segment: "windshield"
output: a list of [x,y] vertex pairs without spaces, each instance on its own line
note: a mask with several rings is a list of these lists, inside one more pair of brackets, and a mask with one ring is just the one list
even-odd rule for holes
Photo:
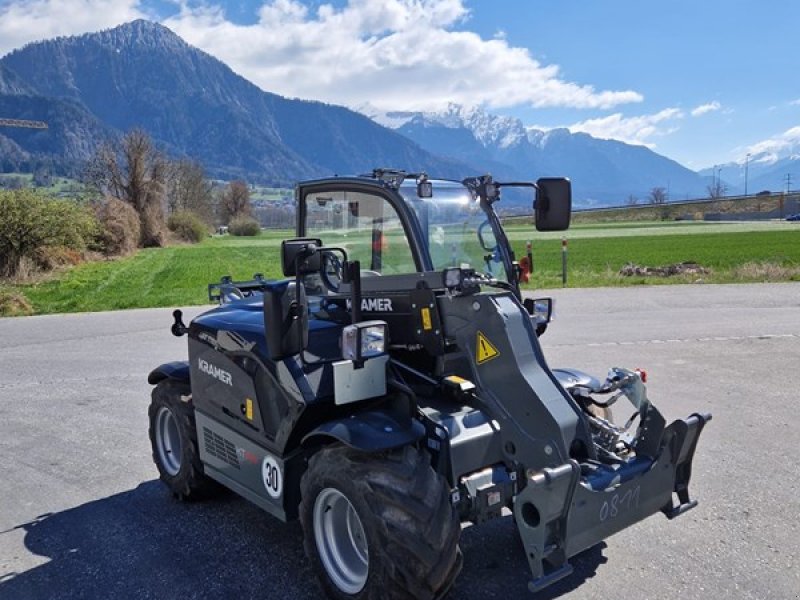
[[477,198],[473,198],[469,190],[459,182],[434,180],[433,185],[433,197],[424,199],[418,197],[416,184],[412,181],[401,186],[400,192],[406,201],[415,211],[423,232],[423,240],[426,244],[435,270],[442,270],[449,267],[471,268],[495,278],[509,281],[492,227]]

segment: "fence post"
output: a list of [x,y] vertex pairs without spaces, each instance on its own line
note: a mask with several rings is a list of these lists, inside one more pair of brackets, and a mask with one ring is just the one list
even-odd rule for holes
[[532,251],[532,244],[529,240],[526,245],[526,251],[529,265],[530,273],[532,274],[534,270],[533,256]]
[[567,283],[567,241],[566,237],[562,237],[562,287],[566,287]]

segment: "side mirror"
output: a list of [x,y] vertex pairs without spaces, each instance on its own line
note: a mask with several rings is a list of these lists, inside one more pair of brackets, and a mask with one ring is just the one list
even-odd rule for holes
[[529,298],[525,298],[523,304],[529,314],[534,322],[537,336],[541,336],[546,330],[548,325],[553,318],[554,310],[554,302],[552,298],[541,298],[535,299]]
[[281,247],[281,257],[282,269],[284,276],[290,277],[307,273],[319,272],[321,268],[321,256],[316,250],[322,246],[321,240],[313,238],[298,238],[283,241]]
[[264,312],[265,332],[269,355],[272,360],[278,360],[301,353],[308,345],[308,318],[306,294],[303,286],[294,281],[283,281],[268,284],[264,292]]
[[534,205],[536,230],[541,231],[562,231],[568,229],[570,223],[571,209],[571,181],[566,178],[540,178],[537,182],[537,189]]

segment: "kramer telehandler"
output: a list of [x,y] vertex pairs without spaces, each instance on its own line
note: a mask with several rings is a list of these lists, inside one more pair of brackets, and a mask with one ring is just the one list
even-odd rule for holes
[[[668,425],[646,396],[643,373],[614,367],[603,382],[579,371],[550,369],[538,341],[551,317],[552,301],[523,298],[518,284],[523,274],[494,209],[503,189],[531,193],[538,231],[565,230],[570,222],[571,190],[569,179],[543,178],[534,183],[500,183],[487,176],[451,181],[380,168],[370,175],[309,180],[297,186],[297,237],[281,243],[282,280],[232,281],[228,276],[209,286],[209,297],[220,304],[185,325],[177,310],[172,334],[188,336],[188,360],[161,365],[148,375],[154,387],[149,413],[153,457],[161,477],[175,496],[184,499],[203,498],[226,486],[283,521],[300,518],[306,552],[327,596],[340,599],[443,598],[463,564],[458,544],[462,522],[480,523],[512,513],[530,566],[529,590],[536,592],[572,573],[569,558],[659,510],[671,519],[696,506],[688,491],[693,457],[700,433],[712,416],[698,413]],[[619,424],[611,418],[610,405],[623,398],[632,405]]]

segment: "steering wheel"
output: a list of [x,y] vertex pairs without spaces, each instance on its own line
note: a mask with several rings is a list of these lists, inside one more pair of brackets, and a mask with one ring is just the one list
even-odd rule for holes
[[338,293],[343,275],[343,267],[342,262],[338,255],[332,251],[323,251],[321,258],[322,265],[320,271],[320,277],[324,286],[334,293]]

